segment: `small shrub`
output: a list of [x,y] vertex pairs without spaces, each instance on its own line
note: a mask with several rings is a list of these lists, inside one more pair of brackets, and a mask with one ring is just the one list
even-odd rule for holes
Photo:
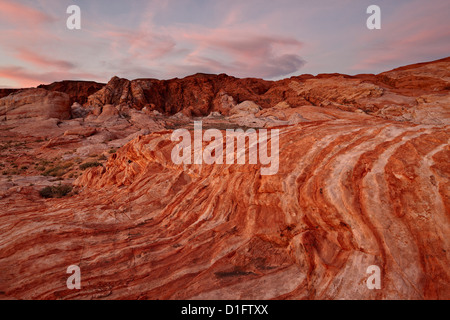
[[110,149],[109,152],[109,154],[115,154],[117,151],[114,149]]
[[71,193],[73,189],[71,185],[60,185],[56,186],[50,186],[43,188],[40,192],[41,197],[46,198],[61,198],[66,196],[70,193]]
[[45,170],[46,171],[42,174],[45,176],[61,177],[67,173],[73,164],[72,162],[67,162],[69,163],[61,163],[49,169]]
[[92,162],[88,162],[81,165],[80,164],[80,168],[81,170],[85,170],[89,168],[97,167],[102,166],[102,164],[96,161]]
[[46,176],[59,177],[63,176],[66,172],[65,168],[58,166],[57,167],[51,168],[47,170],[43,173],[43,176]]

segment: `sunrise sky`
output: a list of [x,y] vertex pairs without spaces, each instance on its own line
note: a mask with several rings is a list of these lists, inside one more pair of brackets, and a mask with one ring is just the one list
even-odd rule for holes
[[[91,80],[106,82],[114,75],[131,79],[146,77],[164,79],[182,77],[199,72],[210,73],[225,73],[239,77],[258,77],[268,79],[278,79],[306,73],[312,74],[337,72],[349,74],[382,72],[403,65],[443,58],[450,55],[450,1],[446,0],[370,0],[278,0],[274,1],[260,0],[127,0],[0,0],[0,87],[26,87],[63,80]],[[382,12],[382,30],[367,30],[367,7],[372,4],[380,5]],[[67,30],[67,7],[73,4],[80,6],[82,17],[82,30]]]

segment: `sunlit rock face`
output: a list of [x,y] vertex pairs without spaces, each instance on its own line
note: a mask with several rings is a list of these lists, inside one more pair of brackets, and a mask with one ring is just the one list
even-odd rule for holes
[[61,81],[59,82],[55,82],[49,85],[41,85],[37,88],[42,88],[50,91],[54,91],[63,92],[69,95],[70,101],[71,104],[75,103],[86,104],[88,97],[104,87],[105,84],[93,82],[94,81]]
[[14,120],[39,118],[43,119],[56,118],[62,120],[66,120],[70,118],[70,102],[69,97],[67,94],[59,92],[51,92],[44,89],[27,89],[14,93],[1,99],[0,100],[0,117],[3,117],[3,120]]
[[[55,130],[52,139],[26,151],[27,156],[41,157],[49,153],[68,157],[71,149],[86,150],[92,145],[98,153],[102,145],[121,147],[99,166],[88,169],[73,182],[76,193],[60,199],[43,199],[34,185],[48,185],[43,177],[29,176],[0,177],[0,298],[39,299],[449,299],[450,170],[448,78],[450,59],[406,67],[379,75],[344,76],[340,75],[303,76],[271,83],[257,94],[254,87],[247,90],[255,96],[242,99],[232,90],[219,90],[210,97],[222,106],[215,111],[213,105],[205,104],[199,112],[212,115],[203,119],[205,128],[236,128],[257,123],[256,129],[279,130],[279,171],[273,175],[261,175],[262,164],[174,164],[171,153],[177,144],[170,138],[177,127],[192,128],[194,111],[171,116],[162,114],[156,104],[128,109],[115,100],[130,83],[119,79],[121,89],[100,103],[97,115],[91,114],[85,118],[46,124]],[[80,266],[81,290],[68,290],[66,268],[72,265]],[[30,135],[5,126],[0,132],[2,139],[22,139]],[[377,266],[380,271],[380,289],[369,290],[370,266]],[[91,102],[106,96],[106,87],[89,98]],[[108,125],[102,126],[101,115],[108,115]],[[11,158],[14,152],[5,149],[1,155]],[[263,86],[263,82],[245,80]],[[273,100],[263,100],[271,94]],[[176,112],[185,110],[183,104]]]

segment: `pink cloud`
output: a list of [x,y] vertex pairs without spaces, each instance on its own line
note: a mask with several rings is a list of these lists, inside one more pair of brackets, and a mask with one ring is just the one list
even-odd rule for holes
[[[186,64],[204,68],[215,73],[230,72],[234,75],[243,77],[248,76],[253,76],[267,78],[273,78],[283,76],[298,71],[305,63],[299,54],[303,46],[302,42],[292,38],[266,35],[262,35],[251,31],[226,29],[215,29],[209,30],[205,29],[198,32],[185,32],[181,34],[182,39],[191,42],[195,49],[185,59]],[[218,57],[222,59],[212,59],[211,56]]]
[[111,60],[126,61],[129,68],[145,67],[163,71],[166,76],[182,76],[197,72],[218,73],[226,73],[240,77],[249,77],[276,78],[296,72],[306,63],[299,54],[303,47],[303,43],[294,38],[267,34],[250,25],[242,25],[233,28],[227,27],[210,28],[192,25],[172,26],[163,28],[152,25],[148,20],[141,27],[136,30],[121,28],[110,26],[109,31],[98,35],[109,43]]
[[145,30],[139,30],[135,31],[129,30],[120,30],[116,31],[110,31],[105,33],[102,37],[108,39],[112,48],[116,53],[123,52],[123,48],[127,48],[126,51],[129,55],[135,59],[157,59],[165,57],[175,49],[176,43],[170,36]]
[[[434,55],[438,58],[443,58],[449,55],[450,50],[450,31],[446,30],[424,30],[418,33],[413,34],[402,39],[390,39],[383,43],[383,48],[374,50],[351,68],[355,70],[364,70],[371,69],[386,65],[394,65],[399,66],[405,63],[405,59],[411,59],[410,63],[421,62],[421,56],[427,56]],[[449,41],[439,42],[447,38]]]
[[6,20],[14,24],[19,25],[36,25],[51,22],[54,20],[52,17],[38,10],[22,4],[15,2],[7,0],[0,0],[0,15],[2,20]]

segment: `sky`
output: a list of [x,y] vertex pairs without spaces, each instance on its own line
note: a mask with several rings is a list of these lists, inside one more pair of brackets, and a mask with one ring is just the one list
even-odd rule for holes
[[[30,87],[62,80],[90,80],[104,82],[115,76],[131,79],[142,78],[169,79],[199,73],[227,74],[238,77],[253,77],[275,80],[301,74],[338,73],[350,74],[367,73],[380,73],[403,65],[434,60],[450,56],[450,0],[444,0],[194,0],[0,0],[0,88]],[[369,30],[366,25],[368,7],[374,4],[381,8],[381,30]],[[68,30],[66,23],[70,15],[66,11],[71,4],[81,8],[81,30]]]

